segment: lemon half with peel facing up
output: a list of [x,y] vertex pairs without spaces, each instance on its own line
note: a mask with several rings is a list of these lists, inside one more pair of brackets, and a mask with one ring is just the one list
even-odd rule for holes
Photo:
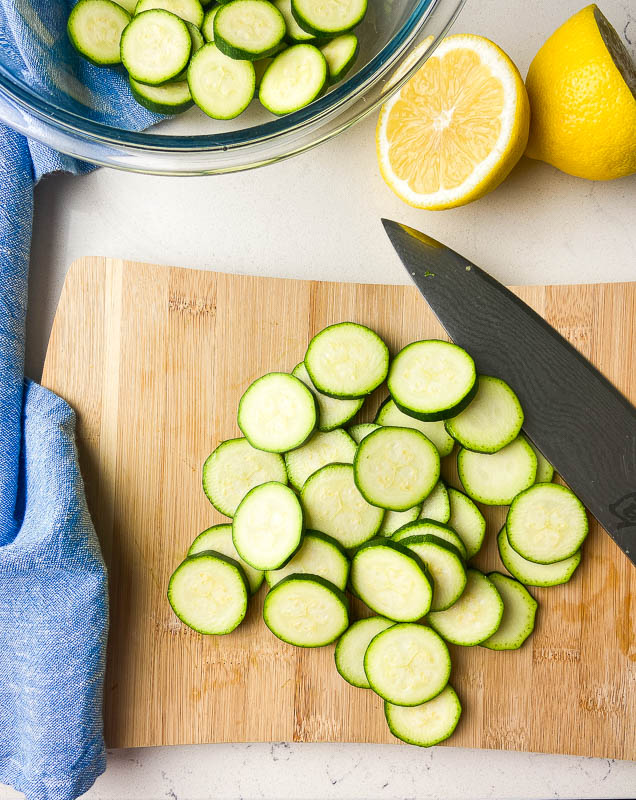
[[412,206],[433,210],[456,207],[481,197],[500,184],[520,158],[526,146],[530,115],[527,93],[517,68],[504,52],[490,40],[476,35],[459,34],[445,38],[416,74],[383,106],[379,117],[376,135],[378,161],[383,178],[396,194]]
[[530,65],[526,83],[532,109],[532,123],[526,156],[546,162],[571,175],[594,180],[608,180],[636,173],[636,68],[618,35],[596,5],[589,5],[567,20],[543,45]]

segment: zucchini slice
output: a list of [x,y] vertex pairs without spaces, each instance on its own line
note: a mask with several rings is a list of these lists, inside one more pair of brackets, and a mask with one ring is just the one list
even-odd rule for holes
[[508,539],[505,525],[499,533],[497,541],[501,560],[507,570],[518,580],[524,584],[531,586],[548,587],[565,584],[570,580],[581,561],[581,550],[569,558],[562,561],[547,565],[538,564],[525,559],[512,548]]
[[350,564],[345,552],[337,541],[321,532],[309,530],[305,532],[300,548],[284,566],[276,570],[265,572],[265,579],[271,588],[289,575],[294,574],[307,574],[316,575],[329,581],[340,589],[344,591],[348,579]]
[[318,407],[318,430],[323,431],[329,431],[342,426],[356,415],[364,403],[364,399],[339,399],[330,397],[321,393],[314,387],[304,362],[300,362],[293,370],[291,374],[301,380],[315,395]]
[[290,483],[295,488],[300,491],[308,478],[315,472],[328,464],[339,463],[352,463],[356,452],[356,444],[346,431],[342,429],[337,429],[327,432],[315,432],[308,441],[300,447],[285,454],[285,462]]
[[440,458],[448,456],[452,452],[455,443],[453,438],[447,431],[442,421],[425,422],[402,412],[390,396],[381,406],[374,421],[379,425],[412,428],[420,431],[435,445],[439,452]]
[[306,480],[301,492],[301,500],[307,527],[315,530],[319,530],[336,539],[344,547],[349,549],[359,546],[373,537],[380,528],[384,515],[384,510],[369,504],[360,493],[355,484],[352,464],[330,464],[317,471]]
[[434,520],[443,523],[448,523],[451,514],[450,507],[450,502],[448,492],[443,481],[439,480],[435,487],[425,500],[422,505],[419,517],[422,519]]
[[214,19],[221,6],[215,4],[214,6],[206,11],[201,28],[201,32],[206,42],[214,42]]
[[121,59],[130,76],[135,80],[150,85],[161,85],[179,76],[187,66],[192,51],[192,40],[186,23],[176,15],[164,10],[157,9],[145,11],[134,16],[124,31],[121,38]]
[[273,481],[287,484],[287,474],[282,456],[253,448],[245,437],[222,441],[206,460],[203,467],[203,489],[209,501],[219,512],[229,517],[233,517],[239,504],[248,492],[256,486]]
[[397,738],[409,744],[425,747],[434,746],[447,739],[452,735],[459,721],[462,710],[459,699],[452,686],[448,685],[438,696],[421,705],[412,707],[400,706],[385,702],[384,709],[388,726],[392,734]]
[[432,597],[431,579],[421,561],[412,551],[390,540],[382,539],[369,542],[361,546],[355,553],[352,560],[350,576],[351,586],[358,597],[376,613],[399,622],[415,622],[425,616],[430,608]]
[[[259,100],[266,109],[279,116],[301,109],[313,101],[321,94],[327,79],[327,64],[321,52],[311,44],[298,44],[285,49],[276,56],[266,71],[259,88]],[[323,387],[316,385],[317,389],[325,393]]]
[[286,26],[286,38],[291,44],[312,41],[317,37],[307,32],[300,27],[293,16],[291,8],[291,0],[273,0],[273,4],[280,12],[284,18]]
[[473,501],[467,495],[449,486],[447,490],[450,506],[450,516],[448,522],[449,527],[458,534],[464,544],[466,552],[466,560],[474,557],[482,546],[486,531],[486,522],[484,517]]
[[457,457],[457,467],[460,480],[468,495],[473,499],[488,505],[509,505],[518,494],[533,485],[536,479],[537,463],[536,455],[524,437],[520,435],[504,448],[493,454],[483,454],[460,448]]
[[431,611],[441,611],[450,608],[461,596],[465,588],[467,580],[466,572],[460,551],[453,545],[446,540],[433,534],[427,534],[408,537],[401,540],[401,544],[416,553],[427,568],[432,578],[433,584],[433,596],[431,604]]
[[508,512],[506,526],[509,543],[516,552],[527,560],[542,564],[552,564],[572,557],[581,547],[588,533],[589,527],[587,514],[583,505],[573,492],[567,487],[552,483],[543,483],[533,485],[515,497]]
[[446,686],[450,677],[451,663],[448,647],[441,637],[429,627],[413,623],[396,624],[379,633],[371,640],[364,657],[364,669],[371,688],[375,693],[392,704],[402,706],[417,706],[437,696]]
[[349,427],[348,432],[357,444],[360,444],[363,438],[375,430],[379,429],[381,426],[374,423],[360,423]]
[[436,485],[440,475],[440,461],[438,451],[429,439],[421,433],[411,428],[383,427],[363,438],[355,454],[354,471],[356,485],[367,501],[377,506],[395,511],[405,511],[423,502]]
[[325,44],[319,47],[327,62],[329,77],[329,83],[334,84],[342,80],[352,67],[359,53],[359,44],[357,36],[351,33],[347,33],[333,39]]
[[270,590],[265,599],[263,611],[263,617],[266,625],[278,638],[290,644],[303,647],[318,647],[327,645],[339,638],[349,625],[348,602],[345,594],[334,585],[320,577],[311,575],[295,574],[287,577]]
[[[199,28],[189,22],[186,22],[191,39],[191,54],[190,58],[204,46],[205,40]],[[173,80],[176,82],[187,81],[187,67]]]
[[364,669],[364,656],[371,640],[378,634],[397,623],[380,616],[374,616],[354,622],[340,638],[335,649],[335,660],[337,671],[349,684],[359,688],[371,688]]
[[222,6],[214,17],[213,24],[214,41],[219,50],[232,58],[254,61],[274,54],[285,36],[286,28],[283,16],[274,5],[266,0],[232,0]]
[[249,587],[245,574],[237,562],[221,554],[205,551],[196,555],[188,557],[177,568],[170,578],[168,588],[168,599],[177,617],[189,627],[202,634],[227,634],[236,628],[244,619],[248,607]]
[[509,385],[502,380],[491,376],[480,375],[477,379],[477,392],[468,407],[458,415],[445,421],[446,429],[456,441],[466,449],[483,453],[495,453],[514,440],[520,432],[524,419],[522,407],[516,395]]
[[422,505],[417,505],[404,511],[397,511],[387,510],[380,528],[377,534],[387,537],[391,537],[394,533],[405,525],[418,519]]
[[67,32],[72,45],[82,56],[97,66],[110,66],[121,62],[120,44],[123,32],[131,21],[130,14],[120,5],[109,0],[81,0],[72,9],[67,22]]
[[165,10],[200,28],[203,22],[204,16],[203,8],[199,0],[139,0],[135,8],[135,14],[137,15],[149,10],[160,9]]
[[433,535],[440,539],[449,543],[456,549],[464,560],[468,558],[466,547],[461,537],[448,525],[429,519],[420,519],[404,526],[394,533],[392,537],[392,541],[402,543],[402,541],[410,537]]
[[457,415],[470,403],[477,389],[475,364],[472,358],[465,350],[449,342],[438,340],[424,340],[409,344],[400,351],[392,362],[388,377],[389,392],[399,409],[410,416],[426,421],[444,420]]
[[241,61],[230,58],[221,52],[211,41],[203,47],[193,56],[188,69],[187,78],[194,101],[203,112],[214,119],[233,119],[245,110],[255,95],[255,73],[253,64],[249,61]]
[[447,610],[432,612],[427,617],[428,624],[433,628],[447,641],[457,645],[472,646],[482,643],[496,632],[501,622],[504,608],[503,602],[494,584],[484,574],[472,568],[467,570],[467,582],[464,592],[456,603]]
[[362,21],[367,11],[367,0],[338,0],[338,2],[316,2],[316,0],[292,0],[291,5],[292,13],[299,26],[308,32],[318,36],[332,36],[349,31]]
[[493,636],[483,642],[481,646],[494,650],[512,650],[519,649],[533,631],[535,623],[535,617],[538,604],[523,585],[516,580],[497,572],[490,572],[488,577],[495,586],[504,603],[504,611],[500,626]]
[[531,446],[537,458],[537,472],[535,482],[538,483],[548,483],[552,481],[554,476],[554,468],[533,443],[529,440],[527,440],[529,445]]
[[[376,389],[386,379],[389,363],[389,352],[387,346],[375,332],[363,325],[351,322],[344,322],[329,326],[318,333],[311,340],[305,356],[305,364],[312,381],[318,390],[333,397],[356,398],[364,397]],[[290,48],[284,55],[298,48]]]
[[263,571],[255,569],[241,559],[233,544],[231,524],[221,524],[210,527],[196,537],[189,549],[187,555],[192,556],[204,551],[213,551],[233,559],[240,565],[248,581],[251,594],[255,593],[263,583],[264,575]]
[[[253,382],[240,399],[238,411],[238,425],[250,443],[255,447],[266,451],[282,453],[301,446],[309,437],[316,427],[317,415],[316,402],[312,393],[302,381],[286,373],[274,373],[265,375]],[[206,45],[201,52],[215,45]],[[247,62],[232,62],[249,64],[253,71],[253,66]]]
[[265,571],[278,569],[294,554],[301,544],[303,529],[303,515],[301,506],[293,490],[281,483],[270,482],[256,487],[245,496],[238,507],[232,523],[232,533],[234,546],[242,559],[255,569]]
[[124,8],[131,16],[134,14],[137,3],[137,0],[114,0],[116,4]]
[[149,86],[138,82],[129,76],[129,83],[132,95],[138,103],[154,113],[166,115],[174,115],[185,111],[193,105],[192,97],[187,81],[172,82],[161,86]]

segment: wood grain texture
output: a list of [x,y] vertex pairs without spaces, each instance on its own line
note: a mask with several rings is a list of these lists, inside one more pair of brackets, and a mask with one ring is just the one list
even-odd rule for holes
[[[379,332],[393,352],[408,341],[444,333],[415,288],[254,278],[90,258],[77,261],[69,271],[54,324],[43,377],[44,384],[68,400],[78,413],[77,436],[89,503],[110,571],[111,622],[105,700],[106,739],[111,747],[235,741],[302,741],[395,742],[385,726],[381,702],[372,692],[352,688],[335,673],[332,646],[310,652],[281,643],[266,629],[260,617],[265,589],[252,601],[246,621],[229,637],[203,637],[180,625],[164,597],[168,578],[199,531],[222,520],[201,492],[201,465],[218,441],[237,435],[236,408],[241,393],[257,376],[272,370],[290,370],[303,357],[309,337],[327,324],[348,319],[368,324]],[[582,565],[568,586],[532,590],[540,605],[535,636],[517,653],[453,647],[453,682],[466,709],[451,745],[636,759],[636,570],[608,537],[593,523]],[[514,290],[590,358],[632,401],[636,401],[636,283],[587,286],[524,287]],[[475,562],[483,569],[501,569],[494,540],[505,510],[487,509],[488,540]],[[373,415],[386,390],[378,390],[366,405],[363,420]],[[445,465],[446,477],[456,484],[452,462]],[[353,605],[354,615],[365,613],[359,604]]]

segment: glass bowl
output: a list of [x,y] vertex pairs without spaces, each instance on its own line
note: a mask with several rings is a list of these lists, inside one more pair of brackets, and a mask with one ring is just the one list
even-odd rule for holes
[[[18,69],[4,46],[0,50],[0,119],[13,128],[64,153],[95,164],[148,173],[179,175],[199,175],[229,172],[265,165],[304,151],[336,135],[364,117],[383,102],[413,74],[452,25],[465,0],[370,0],[367,16],[356,32],[360,38],[360,54],[353,71],[339,84],[305,108],[276,119],[255,101],[240,117],[230,121],[212,120],[196,107],[177,117],[157,122],[149,131],[140,133],[104,122],[104,115],[91,110],[90,105],[78,101],[78,81],[72,63],[57,71],[55,86],[46,86],[32,78],[28,69]],[[431,43],[421,57],[412,57],[413,49],[426,39]],[[33,15],[33,0],[15,0],[18,13],[23,3]],[[41,28],[51,20],[29,20],[29,30]],[[123,81],[117,70],[102,71],[107,79]],[[67,3],[59,3],[57,14],[68,13]]]

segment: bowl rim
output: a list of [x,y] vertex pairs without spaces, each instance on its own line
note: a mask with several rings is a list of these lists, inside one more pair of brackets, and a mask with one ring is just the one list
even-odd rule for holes
[[[0,89],[14,101],[44,122],[69,134],[120,148],[124,147],[149,152],[190,153],[234,150],[272,141],[291,133],[297,134],[309,127],[314,127],[322,120],[333,117],[388,71],[399,56],[417,35],[444,0],[417,0],[416,5],[401,28],[383,48],[353,76],[345,80],[325,95],[304,108],[287,115],[246,128],[218,133],[175,136],[157,133],[131,131],[88,119],[41,97],[29,87],[16,81],[9,73],[0,67]],[[414,71],[412,67],[391,89],[397,90]],[[466,0],[455,0],[455,18]],[[345,123],[347,127],[365,114],[364,110]],[[437,38],[429,50],[433,50],[441,37]],[[379,103],[370,104],[369,111]]]

